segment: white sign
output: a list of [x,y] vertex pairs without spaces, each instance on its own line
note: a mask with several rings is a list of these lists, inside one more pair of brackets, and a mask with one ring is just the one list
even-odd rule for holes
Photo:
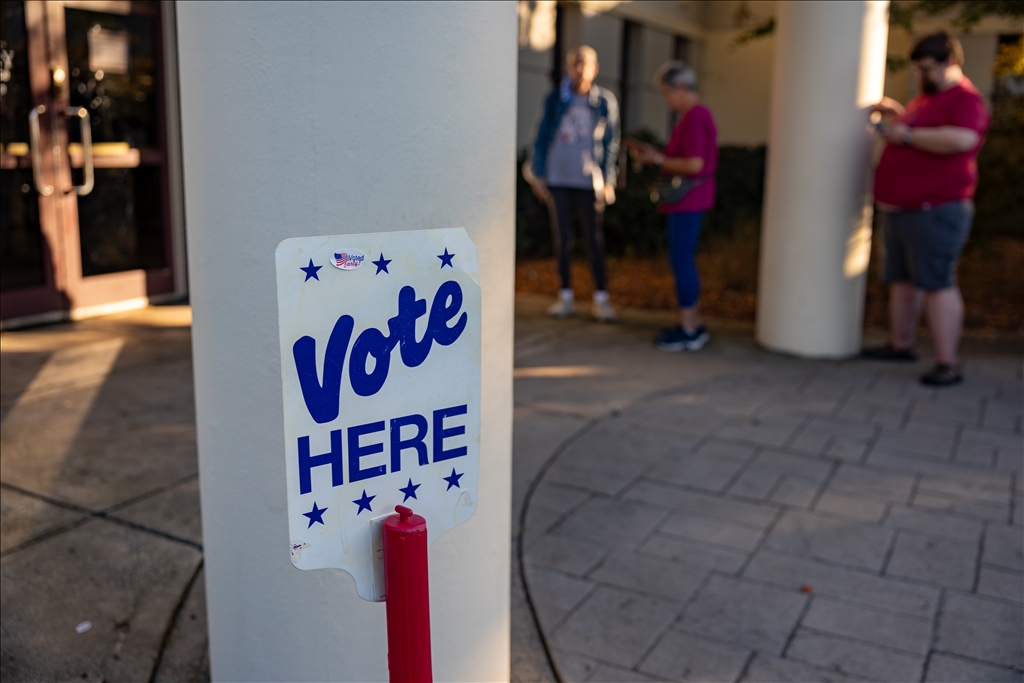
[[300,569],[341,568],[354,577],[360,598],[383,600],[382,576],[374,573],[375,527],[401,503],[427,520],[428,542],[469,519],[476,510],[480,443],[480,295],[476,249],[463,228],[298,238],[283,241],[276,250],[290,549],[293,564]]

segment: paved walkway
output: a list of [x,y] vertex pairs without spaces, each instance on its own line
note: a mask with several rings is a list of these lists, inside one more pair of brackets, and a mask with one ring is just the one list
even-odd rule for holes
[[0,606],[0,677],[5,681],[209,681],[192,387],[189,308],[174,306],[0,335]]
[[[520,298],[516,349],[515,498],[523,514],[520,532],[526,595],[514,596],[514,677],[526,681],[551,677],[533,644],[544,642],[560,678],[566,681],[1024,681],[1022,510],[1021,364],[1019,344],[1002,349],[976,341],[965,343],[968,381],[959,388],[930,391],[915,382],[925,365],[804,361],[761,352],[739,331],[721,330],[703,353],[683,355],[658,353],[649,346],[659,316],[635,316],[616,327],[544,319],[540,301]],[[532,606],[543,635],[531,633],[523,616]]]
[[[1019,345],[968,344],[968,382],[957,390],[925,391],[913,382],[921,367],[802,361],[760,352],[743,326],[715,325],[713,343],[699,354],[663,354],[648,343],[665,315],[632,313],[622,325],[600,326],[581,319],[554,322],[542,315],[544,301],[520,296],[517,317],[514,465],[514,545],[512,599],[513,681],[581,681],[652,680],[1022,680],[1021,374]],[[0,335],[0,632],[2,680],[209,681],[187,307],[158,307],[135,313]]]

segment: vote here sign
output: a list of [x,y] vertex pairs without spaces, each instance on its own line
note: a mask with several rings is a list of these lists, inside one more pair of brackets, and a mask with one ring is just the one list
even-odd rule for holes
[[476,249],[463,228],[298,238],[284,240],[276,249],[290,553],[293,564],[300,569],[341,568],[355,578],[358,594],[366,600],[382,599],[380,576],[374,577],[372,557],[374,550],[373,521],[394,512],[395,504],[405,504],[427,519],[428,542],[472,517],[477,505],[480,432],[480,295]]

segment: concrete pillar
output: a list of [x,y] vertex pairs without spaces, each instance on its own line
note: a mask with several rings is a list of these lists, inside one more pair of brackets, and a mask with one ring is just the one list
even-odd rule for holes
[[564,72],[564,63],[569,50],[585,44],[583,21],[584,17],[578,4],[572,3],[561,3],[557,10],[561,15],[560,19],[562,32],[562,50],[560,67]]
[[882,97],[888,28],[888,1],[856,1],[836,2],[778,2],[772,87],[766,194],[761,246],[756,337],[768,349],[809,357],[845,357],[859,350],[866,270],[870,251],[872,205],[870,199],[868,107]]
[[509,570],[516,81],[516,8],[514,3],[179,3],[178,28],[185,189],[192,301],[195,387],[212,672],[215,681],[387,681],[384,604],[361,601],[349,575],[335,570],[299,571],[289,560],[274,251],[280,240],[290,237],[464,226],[477,246],[483,299],[481,455],[478,509],[473,519],[437,540],[430,549],[434,667],[436,681],[499,681],[509,677]]

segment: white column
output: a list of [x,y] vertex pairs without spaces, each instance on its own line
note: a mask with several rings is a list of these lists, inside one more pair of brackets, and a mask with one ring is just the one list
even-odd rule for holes
[[198,438],[212,671],[214,681],[387,681],[384,604],[361,601],[349,576],[339,570],[297,571],[289,560],[274,257],[276,244],[289,237],[465,226],[478,248],[483,303],[481,459],[478,509],[473,519],[439,539],[430,549],[434,668],[436,681],[507,681],[509,674],[509,574],[516,81],[516,8],[514,3],[188,3],[178,4],[179,59]]
[[853,1],[835,2],[778,2],[765,205],[761,246],[756,337],[768,349],[809,357],[845,357],[859,350],[866,271],[870,249],[872,209],[870,199],[868,107],[882,98],[888,28],[888,1]]

